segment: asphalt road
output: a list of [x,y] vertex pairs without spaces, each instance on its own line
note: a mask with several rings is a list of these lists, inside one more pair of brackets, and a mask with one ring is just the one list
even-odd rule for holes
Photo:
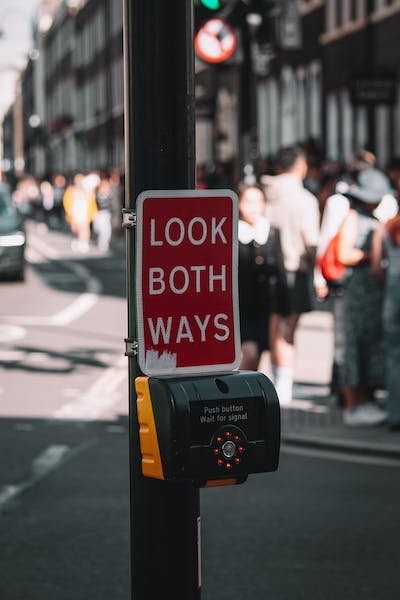
[[[123,254],[121,249],[108,257],[93,253],[83,258],[70,253],[68,236],[52,232],[45,235],[31,231],[27,279],[25,283],[0,282],[0,600],[129,600],[129,483],[127,413],[127,367],[123,352],[126,307]],[[244,600],[256,598],[268,600],[391,600],[398,597],[400,479],[398,462],[323,453],[283,447],[278,473],[253,476],[242,486],[201,490],[203,599],[208,600]]]
[[[277,474],[252,476],[245,485],[232,488],[219,488],[201,491],[203,599],[210,600],[265,598],[274,600],[345,599],[391,600],[397,596],[400,556],[398,548],[400,483],[398,467],[362,464],[312,456],[304,457],[283,453]],[[42,421],[26,421],[1,420],[1,455],[9,458],[2,462],[1,481],[15,482],[14,496],[4,504],[0,520],[0,597],[5,600],[129,599],[129,511],[127,434],[126,423],[59,424]]]

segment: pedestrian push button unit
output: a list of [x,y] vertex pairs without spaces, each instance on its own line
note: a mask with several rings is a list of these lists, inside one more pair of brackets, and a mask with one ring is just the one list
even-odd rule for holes
[[244,482],[249,474],[276,470],[278,466],[280,441],[280,413],[278,399],[273,385],[264,374],[253,372],[240,371],[216,376],[174,378],[138,377],[135,382],[136,390],[142,473],[146,477],[172,481],[188,480],[199,486],[221,485]]

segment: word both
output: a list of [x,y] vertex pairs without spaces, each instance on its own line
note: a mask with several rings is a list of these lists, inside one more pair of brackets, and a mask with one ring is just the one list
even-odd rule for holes
[[149,287],[148,291],[150,295],[156,295],[163,294],[166,290],[178,295],[186,293],[189,288],[193,289],[196,293],[200,293],[204,291],[211,292],[221,291],[225,292],[227,288],[226,265],[223,265],[217,270],[214,265],[193,265],[188,268],[178,265],[171,269],[168,274],[164,268],[158,267],[151,267],[149,270]]

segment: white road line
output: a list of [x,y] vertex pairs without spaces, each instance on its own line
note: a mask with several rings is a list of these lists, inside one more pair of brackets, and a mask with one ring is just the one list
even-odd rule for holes
[[32,264],[37,264],[45,262],[47,262],[47,259],[41,254],[35,250],[30,246],[29,245],[26,249],[25,254],[27,261]]
[[30,423],[24,423],[18,422],[14,425],[14,429],[17,431],[21,431],[26,432],[34,431],[34,425]]
[[78,319],[90,310],[98,302],[98,296],[94,294],[85,293],[82,294],[66,308],[48,319],[48,324],[55,326],[65,326]]
[[119,386],[127,379],[128,371],[125,357],[121,357],[114,366],[107,369],[103,373],[90,387],[84,394],[75,400],[64,404],[53,413],[52,417],[58,419],[72,419],[95,420],[101,417],[105,412],[109,410],[119,401],[120,397],[117,393]]
[[32,475],[27,479],[16,485],[5,485],[0,491],[0,511],[4,509],[10,502],[33,487],[37,483],[77,455],[86,450],[90,447],[97,443],[97,439],[92,439],[71,450],[67,445],[56,445],[50,446],[37,456],[32,463]]
[[45,242],[35,234],[32,238],[32,232],[29,239],[30,244],[29,244],[31,248],[34,246],[33,250],[43,255],[46,259],[55,260],[60,260],[61,254],[51,246]]
[[7,321],[24,325],[55,326],[66,326],[78,319],[91,310],[98,301],[102,288],[100,281],[92,275],[90,271],[83,265],[69,262],[65,260],[61,260],[61,254],[42,240],[35,236],[31,242],[34,247],[30,246],[33,252],[41,255],[46,259],[57,260],[67,269],[86,284],[86,292],[81,294],[66,307],[54,315],[48,317],[18,316],[10,316],[6,318]]
[[15,341],[24,338],[26,334],[26,330],[24,328],[13,325],[0,325],[0,343],[5,342]]
[[285,454],[327,460],[331,460],[376,466],[394,467],[399,469],[400,465],[400,459],[396,458],[363,455],[350,452],[309,448],[291,445],[287,445],[283,443],[281,446],[281,452]]

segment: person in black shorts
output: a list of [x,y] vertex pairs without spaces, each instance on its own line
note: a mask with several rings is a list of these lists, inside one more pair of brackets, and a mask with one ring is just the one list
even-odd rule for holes
[[271,337],[271,359],[274,381],[281,404],[289,404],[292,399],[293,376],[295,360],[295,349],[294,338],[300,315],[312,310],[313,294],[312,279],[316,248],[319,240],[319,226],[320,216],[318,202],[315,196],[303,187],[303,182],[307,173],[307,162],[305,152],[298,146],[282,149],[278,158],[279,174],[272,176],[261,176],[261,182],[267,195],[266,216],[272,225],[279,229],[289,292],[289,314],[285,317],[275,321]]
[[270,348],[269,336],[272,324],[278,317],[278,313],[286,314],[288,307],[288,291],[281,247],[279,231],[272,227],[264,215],[265,211],[265,194],[259,185],[241,186],[239,193],[239,208],[240,212],[239,229],[239,298],[241,329],[242,352],[241,369],[257,370],[262,352]]

